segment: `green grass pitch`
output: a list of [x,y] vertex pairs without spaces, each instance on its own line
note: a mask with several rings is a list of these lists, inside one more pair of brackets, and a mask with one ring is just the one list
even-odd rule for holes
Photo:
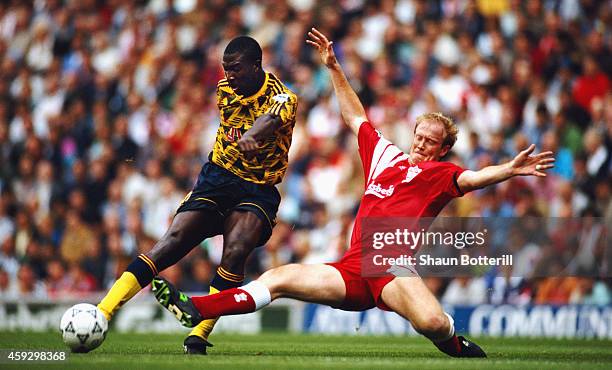
[[[58,363],[0,363],[0,369],[129,369],[215,369],[219,368],[247,370],[258,369],[373,369],[394,368],[428,370],[435,369],[612,369],[612,341],[500,338],[481,338],[476,340],[488,353],[489,359],[452,359],[438,352],[426,339],[419,337],[331,336],[278,334],[270,333],[255,335],[234,335],[220,334],[210,338],[215,344],[208,356],[185,356],[182,352],[183,335],[171,334],[124,334],[111,331],[100,348],[88,354],[69,354],[67,361]],[[64,349],[59,333],[0,332],[0,349],[41,350]]]

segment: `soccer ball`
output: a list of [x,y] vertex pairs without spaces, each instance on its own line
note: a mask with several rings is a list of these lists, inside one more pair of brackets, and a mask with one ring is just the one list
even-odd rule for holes
[[107,320],[100,310],[94,305],[86,303],[81,303],[73,306],[66,311],[63,315],[60,322],[60,330],[64,342],[73,352],[84,353],[88,352],[98,347],[104,340],[107,332],[108,326]]

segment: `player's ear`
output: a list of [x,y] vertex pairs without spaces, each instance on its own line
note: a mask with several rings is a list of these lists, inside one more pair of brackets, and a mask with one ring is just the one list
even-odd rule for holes
[[451,147],[447,144],[443,144],[442,149],[440,153],[440,158],[442,158],[449,152]]

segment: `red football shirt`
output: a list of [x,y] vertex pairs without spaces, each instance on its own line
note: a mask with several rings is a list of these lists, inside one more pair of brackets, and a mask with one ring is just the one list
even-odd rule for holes
[[364,122],[360,127],[358,137],[359,151],[362,161],[365,178],[365,192],[359,208],[352,234],[350,247],[343,257],[342,261],[352,260],[355,265],[355,258],[359,259],[361,255],[360,250],[363,237],[361,228],[363,219],[371,217],[375,218],[412,217],[416,218],[429,217],[436,217],[448,202],[452,199],[463,195],[458,186],[457,178],[465,170],[452,163],[433,161],[422,162],[416,165],[410,165],[408,155],[382,136],[369,122]]

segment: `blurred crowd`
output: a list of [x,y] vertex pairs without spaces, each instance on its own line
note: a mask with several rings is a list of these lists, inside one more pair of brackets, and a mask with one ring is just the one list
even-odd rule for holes
[[[50,298],[84,294],[107,289],[137,254],[149,250],[163,234],[181,200],[190,189],[213,144],[219,120],[215,96],[216,82],[224,76],[220,63],[224,46],[235,36],[248,33],[262,44],[264,69],[274,73],[299,95],[299,107],[287,175],[279,187],[283,198],[272,238],[250,257],[246,274],[251,278],[272,267],[291,262],[317,263],[337,260],[347,247],[354,216],[363,190],[363,177],[355,139],[343,124],[325,69],[305,41],[307,31],[314,25],[331,38],[347,75],[366,107],[370,121],[392,141],[408,151],[416,115],[437,110],[453,117],[459,126],[459,139],[448,159],[472,170],[508,160],[531,143],[556,153],[556,166],[545,179],[519,178],[454,200],[440,216],[527,217],[595,217],[612,226],[612,89],[612,6],[610,1],[582,0],[378,0],[319,1],[315,0],[45,0],[23,1],[13,0],[0,3],[0,299]],[[533,276],[533,271],[501,271],[483,278],[427,278],[427,284],[445,303],[611,303],[611,267],[604,262],[591,277]],[[221,237],[206,240],[178,264],[163,273],[186,291],[206,291],[222,250]],[[580,236],[591,247],[582,257],[600,262],[612,259],[605,227]],[[533,267],[551,256],[544,240],[538,253],[527,254]],[[511,240],[520,244],[520,230]]]

